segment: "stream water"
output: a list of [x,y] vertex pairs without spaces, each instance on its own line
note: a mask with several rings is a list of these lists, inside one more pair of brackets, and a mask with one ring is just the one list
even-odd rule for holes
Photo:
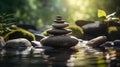
[[39,48],[35,49],[33,52],[33,54],[27,55],[11,56],[0,56],[0,67],[108,67],[108,64],[106,59],[105,61],[105,57],[104,57],[102,52],[99,52],[89,47],[83,45],[79,47],[77,47],[77,51],[73,49],[58,49],[46,50],[42,50]]

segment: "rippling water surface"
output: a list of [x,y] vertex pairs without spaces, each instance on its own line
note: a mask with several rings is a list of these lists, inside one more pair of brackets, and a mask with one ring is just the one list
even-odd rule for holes
[[41,52],[41,49],[35,49],[37,50],[33,52],[35,53],[27,56],[22,55],[20,56],[12,56],[6,57],[0,56],[0,67],[107,67],[107,63],[106,60],[105,60],[102,52],[97,52],[97,51],[86,46],[79,46],[81,47],[77,48],[77,52],[76,50],[68,49],[59,49],[45,50]]

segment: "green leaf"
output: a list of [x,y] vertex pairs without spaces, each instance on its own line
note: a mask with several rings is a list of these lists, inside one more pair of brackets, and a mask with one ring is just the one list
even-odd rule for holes
[[98,9],[98,18],[103,18],[103,16],[105,20],[106,17],[107,16],[105,11],[103,10]]

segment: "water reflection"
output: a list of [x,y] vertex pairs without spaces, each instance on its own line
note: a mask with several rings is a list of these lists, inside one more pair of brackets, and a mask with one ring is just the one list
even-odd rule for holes
[[70,60],[71,59],[71,55],[75,52],[77,51],[70,49],[54,49],[52,50],[47,50],[46,49],[45,54],[48,55],[48,60],[50,63],[52,67],[58,67],[56,66],[63,67],[71,66],[71,67],[75,65],[73,64],[67,60]]
[[34,52],[34,53],[31,54],[26,56],[18,55],[20,56],[0,56],[0,66],[5,67],[106,67],[108,66],[105,59],[104,58],[103,54],[102,52],[98,52],[95,50],[91,48],[84,45],[80,45],[82,46],[77,47],[77,51],[76,49],[49,49],[45,50],[41,48],[36,48]]

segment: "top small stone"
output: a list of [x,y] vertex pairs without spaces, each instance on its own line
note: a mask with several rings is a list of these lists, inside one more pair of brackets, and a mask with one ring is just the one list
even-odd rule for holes
[[57,23],[64,23],[66,21],[62,20],[62,17],[61,16],[57,16],[56,20],[54,21]]

